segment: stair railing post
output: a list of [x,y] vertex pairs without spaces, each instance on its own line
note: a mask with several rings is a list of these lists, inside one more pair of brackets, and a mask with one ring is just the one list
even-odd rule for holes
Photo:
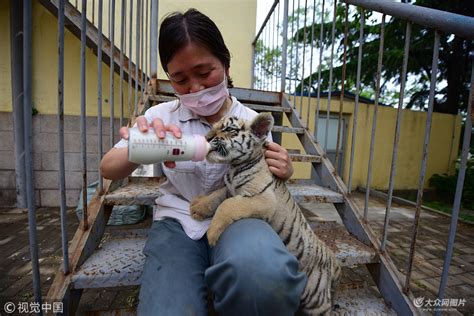
[[40,275],[39,264],[39,256],[37,236],[36,215],[35,190],[34,177],[34,168],[32,156],[33,148],[32,113],[32,0],[25,0],[23,3],[23,107],[24,147],[26,183],[26,203],[28,210],[28,223],[30,255],[32,267],[33,285],[34,299],[36,303],[42,304]]
[[285,91],[286,83],[287,61],[288,36],[288,14],[289,0],[284,0],[283,15],[282,46],[282,55],[281,78],[281,83],[280,90],[283,94]]
[[[97,118],[98,130],[97,134],[98,150],[97,156],[99,161],[101,161],[103,152],[103,142],[102,109],[103,111],[102,104],[102,66],[102,55],[103,47],[102,49],[103,33],[103,1],[99,1],[98,6],[98,34],[97,57],[97,71],[98,73],[97,78],[98,88],[98,96],[97,94],[98,102],[98,113]],[[100,164],[98,164],[99,184],[99,191],[103,193],[103,179],[100,168]]]
[[58,81],[58,111],[57,115],[58,133],[58,154],[59,170],[58,177],[60,201],[61,238],[62,242],[63,266],[64,274],[70,273],[69,262],[67,227],[67,218],[66,187],[65,176],[66,178],[64,139],[64,19],[64,1],[62,0],[58,4]]
[[159,5],[158,0],[151,0],[151,26],[150,39],[151,53],[150,57],[151,73],[152,77],[157,78],[158,66],[157,60],[158,58],[158,11]]
[[[471,140],[471,133],[467,132],[472,130],[473,123],[474,103],[474,51],[470,51],[471,67],[471,75],[469,99],[467,106],[467,112],[461,154],[461,160],[457,179],[455,195],[453,204],[451,220],[448,239],[445,253],[442,273],[439,286],[438,297],[441,301],[444,299],[449,275],[449,269],[453,254],[459,215],[460,210],[468,158],[469,151]],[[439,308],[435,313],[436,316],[440,316],[441,312]]]
[[[159,1],[157,0],[151,0],[151,20],[150,43],[151,48],[150,61],[151,69],[150,71],[152,80],[156,80],[158,71],[158,23]],[[162,176],[163,174],[160,163],[153,165],[153,176],[155,177]],[[153,84],[153,87],[156,87],[156,84]]]

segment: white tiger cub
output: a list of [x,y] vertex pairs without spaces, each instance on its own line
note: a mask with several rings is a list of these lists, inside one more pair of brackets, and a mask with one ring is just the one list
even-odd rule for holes
[[192,217],[200,221],[214,215],[207,233],[209,244],[215,245],[223,231],[231,224],[239,219],[252,217],[262,219],[268,222],[279,235],[286,247],[299,260],[299,269],[307,274],[308,281],[301,299],[301,307],[304,314],[309,315],[329,314],[331,310],[333,290],[340,274],[340,267],[334,254],[314,233],[284,183],[272,175],[264,158],[264,147],[266,143],[266,138],[273,125],[273,116],[268,113],[260,113],[250,124],[246,124],[243,120],[232,117],[226,117],[214,125],[206,137],[211,145],[211,149],[207,156],[208,161],[218,163],[230,163],[230,168],[225,177],[226,186],[207,195],[198,196],[192,200],[190,208]]

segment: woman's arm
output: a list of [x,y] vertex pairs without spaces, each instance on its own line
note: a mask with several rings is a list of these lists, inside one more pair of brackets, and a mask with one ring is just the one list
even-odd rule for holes
[[113,148],[108,151],[104,156],[101,161],[101,167],[100,165],[101,174],[104,178],[112,180],[116,180],[124,178],[131,174],[138,166],[138,164],[133,163],[128,160],[128,146],[123,148]]
[[[139,165],[131,162],[128,159],[128,147],[123,148],[112,148],[106,153],[102,159],[100,168],[102,176],[107,179],[116,180],[124,178],[131,174]],[[144,116],[139,116],[136,121],[136,125],[142,133],[148,131],[149,127],[154,128],[155,132],[159,138],[165,138],[165,132],[172,132],[175,137],[180,138],[181,136],[181,131],[177,126],[172,124],[166,126],[161,119],[157,118],[153,119],[150,124]],[[120,129],[120,136],[124,139],[128,140],[129,134],[127,126]],[[175,168],[175,162],[163,162],[169,168]]]

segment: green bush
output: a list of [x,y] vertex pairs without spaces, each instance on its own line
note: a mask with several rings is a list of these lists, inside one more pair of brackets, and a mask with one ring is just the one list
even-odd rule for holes
[[[444,202],[453,203],[454,199],[459,171],[458,163],[457,165],[455,175],[449,175],[445,174],[441,175],[437,174],[433,175],[429,180],[429,186],[435,189],[437,197]],[[463,208],[474,210],[474,156],[471,156],[469,160],[468,160],[464,183],[463,192],[461,203]]]

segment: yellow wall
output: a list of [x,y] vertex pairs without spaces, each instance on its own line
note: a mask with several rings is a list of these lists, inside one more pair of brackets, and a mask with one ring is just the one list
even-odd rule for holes
[[[214,21],[222,33],[227,46],[231,53],[231,75],[236,86],[240,87],[249,88],[251,84],[252,48],[251,44],[255,36],[256,20],[256,14],[257,0],[159,0],[159,24],[166,14],[176,11],[183,12],[190,8],[195,8],[207,15]],[[120,48],[120,28],[122,0],[116,0],[115,15],[116,24],[114,29],[116,46]],[[97,1],[95,1],[95,14],[93,19],[92,14],[93,0],[87,0],[87,16],[90,21],[94,20],[94,23],[97,27],[98,15]],[[136,46],[135,39],[136,29],[135,31],[136,22],[134,21],[132,27],[132,60],[135,61],[135,50]],[[103,29],[104,35],[109,36],[109,15],[106,13],[103,16]],[[158,62],[158,75],[160,79],[167,79],[167,78]],[[125,36],[125,49],[128,55],[129,49],[129,37],[127,33]],[[133,3],[134,20],[136,16],[137,2]],[[129,19],[128,15],[125,20],[128,29]],[[104,12],[107,12],[106,5],[104,1]],[[78,7],[81,8],[81,1],[79,0]],[[127,1],[126,5],[129,6],[130,2]],[[125,12],[129,13],[129,7]]]
[[[237,87],[250,87],[251,55],[251,45],[255,29],[256,0],[161,0],[159,14],[161,20],[164,15],[175,10],[184,10],[190,7],[195,7],[211,17],[220,28],[232,55],[231,74]],[[56,114],[57,108],[57,19],[34,0],[33,5],[33,105],[41,114]],[[419,174],[424,133],[426,113],[409,111],[403,111],[401,135],[395,185],[397,189],[416,189]],[[453,172],[459,140],[461,122],[460,117],[435,113],[430,144],[430,156],[426,181],[435,173]],[[396,108],[380,107],[376,137],[376,145],[374,171],[372,187],[380,189],[387,189],[391,162],[396,114]],[[80,115],[80,41],[66,30],[65,35],[65,115]],[[9,1],[0,1],[0,42],[4,44],[0,52],[0,111],[12,111],[11,93]],[[373,105],[360,104],[353,176],[353,187],[365,185],[369,152]],[[97,59],[91,50],[87,49],[87,89],[87,115],[95,116],[97,112]],[[348,181],[350,144],[352,128],[353,101],[345,101],[344,111],[349,123],[345,147],[343,178]],[[102,65],[103,116],[107,117],[110,111],[109,102],[109,66]],[[295,163],[295,178],[308,178],[310,173],[309,164]],[[302,149],[295,135],[283,135],[283,145],[290,149]],[[114,74],[115,90],[115,117],[120,116],[119,101],[119,76]],[[316,107],[316,101],[312,98],[309,124],[312,131]],[[125,82],[124,89],[125,117],[128,113],[128,86]],[[339,98],[332,101],[331,112],[338,112]],[[307,105],[307,98],[304,98],[303,121],[306,121]],[[104,32],[108,33],[107,13],[104,17]],[[325,111],[328,100],[321,100],[321,110]],[[119,18],[120,1],[116,1],[116,17]],[[115,33],[118,40],[120,32],[117,25]],[[300,103],[298,97],[296,102],[298,109]],[[87,0],[91,11],[91,0]],[[285,118],[284,125],[289,125]],[[117,40],[115,45],[121,46]],[[165,78],[162,72],[160,77]]]
[[[32,71],[32,94],[33,106],[42,114],[57,114],[57,109],[58,42],[57,19],[35,0],[33,4]],[[64,106],[66,115],[80,115],[80,41],[69,31],[65,30],[64,79]],[[0,111],[12,111],[11,97],[10,50],[9,6],[4,4],[9,2],[1,2],[0,13],[0,19],[2,26],[0,30],[0,41],[7,44],[5,49],[0,50],[0,100]],[[86,94],[87,116],[97,116],[98,102],[97,98],[98,84],[97,58],[90,49],[86,48]],[[102,70],[103,116],[109,116],[110,110],[109,76],[110,72],[109,67],[102,63]],[[119,88],[120,80],[119,75],[115,74],[114,79],[115,86],[114,91],[114,113],[116,117],[120,117]],[[128,86],[124,81],[124,103],[128,102]],[[128,112],[128,105],[124,105],[126,116]],[[8,26],[3,28],[4,23]]]
[[[231,53],[231,63],[230,74],[236,87],[250,88],[251,84],[252,54],[252,43],[255,36],[256,20],[256,0],[161,0],[159,10],[160,21],[165,14],[175,11],[184,11],[190,7],[194,7],[210,17],[216,23],[223,35],[226,44]],[[167,78],[160,67],[159,77],[167,80]]]
[[[236,86],[249,88],[251,80],[252,50],[251,44],[254,38],[256,14],[256,0],[207,0],[203,1],[191,0],[161,0],[159,10],[159,21],[166,14],[178,10],[183,11],[193,6],[211,17],[221,30],[232,57],[231,66],[231,75]],[[56,114],[57,108],[57,19],[38,2],[33,1],[33,106],[42,114]],[[65,115],[80,115],[80,41],[66,29],[65,34],[65,83]],[[10,52],[9,9],[9,1],[1,1],[0,6],[0,39],[5,49],[0,50],[0,111],[11,111]],[[97,58],[90,49],[86,49],[86,73],[87,115],[93,116],[97,114]],[[103,116],[108,116],[110,112],[109,97],[109,69],[108,65],[102,65]],[[115,45],[120,48],[120,15],[121,1],[117,0],[116,7]],[[120,116],[119,95],[119,88],[120,80],[119,75],[115,73],[114,112],[116,117]],[[107,6],[104,1],[103,32],[107,37],[109,33]],[[128,112],[128,84],[124,81],[124,111],[126,117]],[[88,0],[88,18],[92,21],[92,0]],[[135,39],[132,39],[132,60],[135,61]],[[124,44],[128,54],[128,33]],[[161,70],[158,77],[167,78]],[[97,26],[97,12],[94,18],[94,22]],[[134,2],[134,12],[136,12],[136,2]],[[94,9],[98,10],[97,1]],[[135,35],[135,28],[131,33]],[[80,0],[78,6],[82,6]]]
[[[402,110],[401,129],[396,167],[395,188],[400,190],[405,189],[416,189],[420,173],[427,113]],[[431,130],[425,186],[427,186],[429,178],[436,173],[450,173],[454,171],[454,162],[457,157],[461,126],[461,117],[457,115],[434,113]],[[379,106],[376,131],[372,182],[371,187],[378,189],[387,189],[390,175],[397,112],[396,108]],[[367,177],[374,106],[360,103],[359,108],[353,169],[352,187],[365,186]],[[353,123],[354,101],[345,100],[343,111],[348,123],[346,142],[344,144],[343,180],[347,183],[349,176],[350,157]],[[310,178],[310,164],[295,163],[295,178]],[[297,136],[284,134],[283,143],[286,148],[299,149]],[[314,133],[314,120],[316,109],[316,100],[311,98],[310,109],[309,129]],[[339,97],[331,102],[331,114],[337,114],[339,110]],[[302,117],[304,122],[306,122],[308,102],[304,97]],[[325,114],[328,100],[322,99],[320,105],[320,109]],[[297,96],[296,101],[298,111],[300,102]],[[289,121],[284,120],[284,125],[289,125]]]

